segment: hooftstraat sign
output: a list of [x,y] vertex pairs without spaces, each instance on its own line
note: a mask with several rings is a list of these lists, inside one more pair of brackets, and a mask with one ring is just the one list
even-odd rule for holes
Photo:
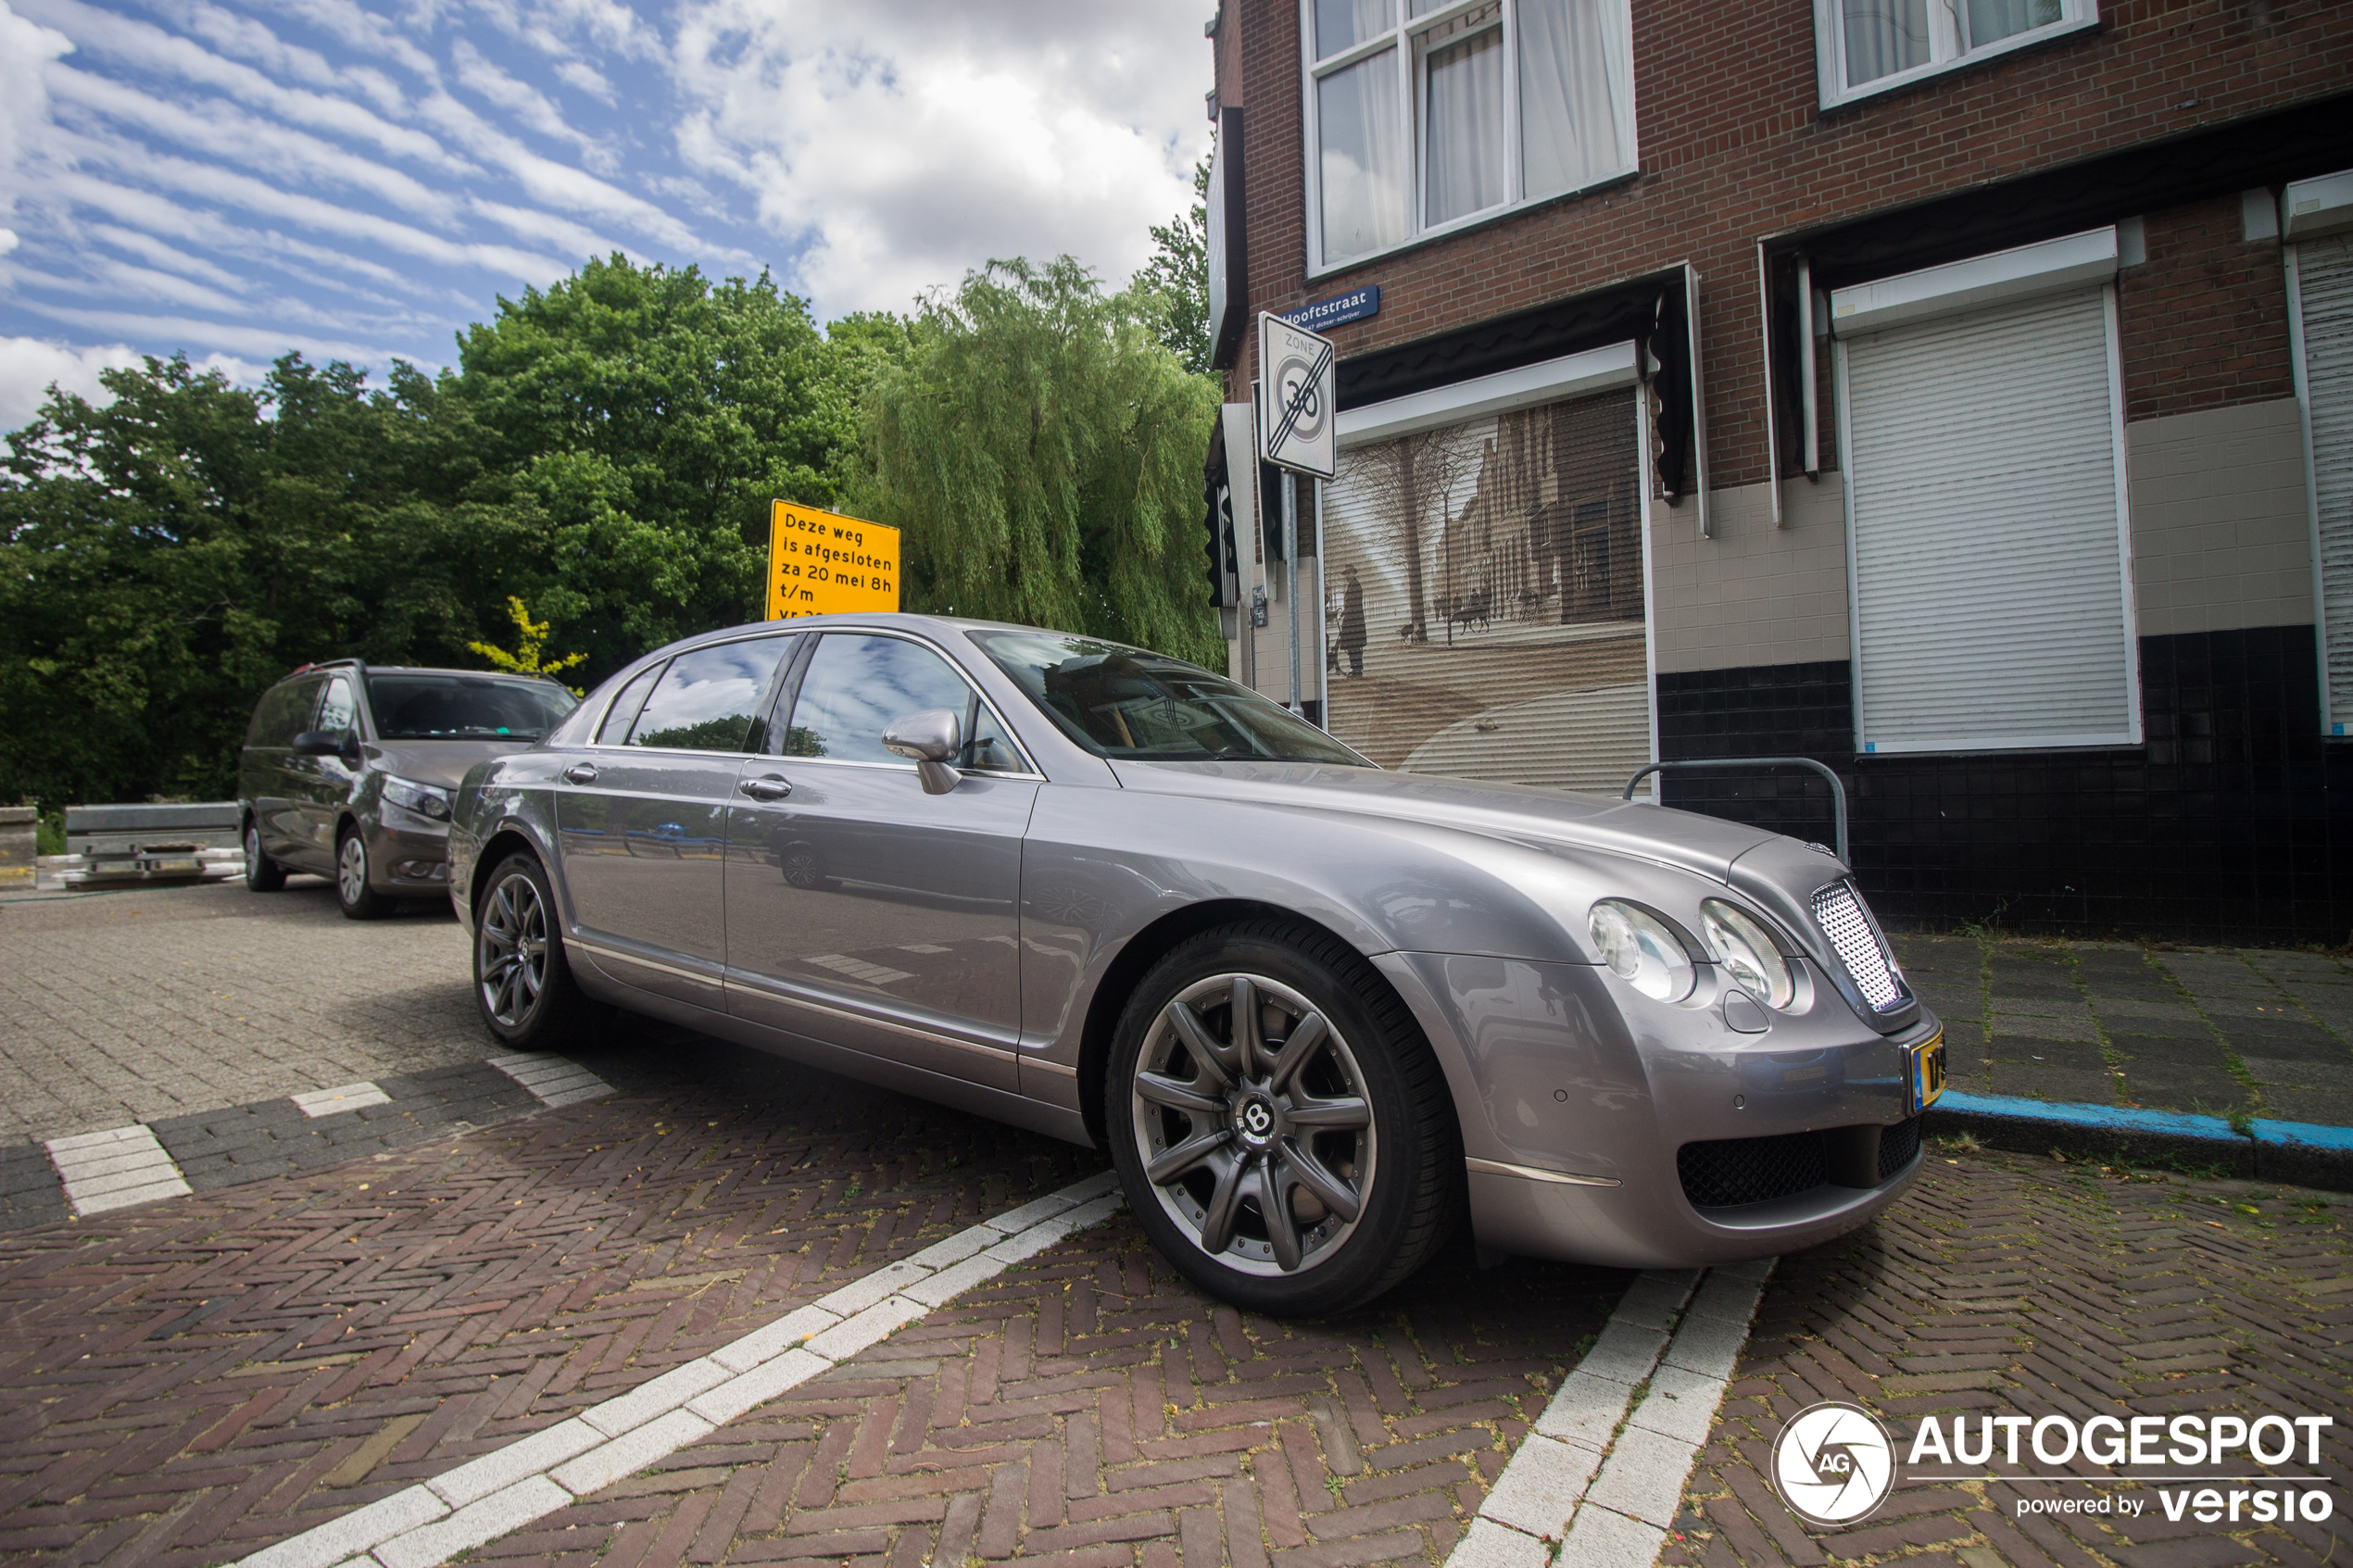
[[897,611],[900,607],[900,536],[898,529],[786,502],[773,503],[766,617],[771,620],[858,611]]

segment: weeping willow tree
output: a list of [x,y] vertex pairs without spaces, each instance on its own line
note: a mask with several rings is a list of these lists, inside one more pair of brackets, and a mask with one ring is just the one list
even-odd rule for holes
[[1088,270],[1067,256],[1050,264],[995,261],[922,309],[904,358],[879,372],[869,404],[870,492],[855,498],[877,520],[903,529],[907,608],[1030,623],[1113,638],[1222,667],[1223,646],[1207,597],[1201,545],[1202,463],[1219,397],[1214,382],[1190,373],[1161,340],[1167,300],[1144,288],[1107,295]]

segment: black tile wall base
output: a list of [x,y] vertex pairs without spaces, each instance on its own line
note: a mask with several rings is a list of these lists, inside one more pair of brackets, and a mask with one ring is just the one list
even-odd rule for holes
[[[1854,753],[1851,666],[1838,661],[1661,674],[1656,694],[1664,759],[1802,754],[1833,766],[1847,785],[1856,876],[1883,919],[1928,927],[1986,920],[2023,931],[2170,935],[2206,942],[2343,944],[2353,938],[2353,742],[2322,739],[2313,628],[2287,626],[2140,639],[2145,745],[2118,750],[1885,757]],[[1800,771],[1668,777],[1667,802],[1828,843],[1831,823],[1825,785]]]

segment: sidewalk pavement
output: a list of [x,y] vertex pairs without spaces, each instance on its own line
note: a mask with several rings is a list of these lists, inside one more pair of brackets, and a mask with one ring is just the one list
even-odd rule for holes
[[2353,962],[2316,952],[1893,933],[1899,958],[1915,989],[1945,1023],[1949,1094],[1931,1118],[1931,1132],[1968,1132],[1995,1146],[2040,1154],[2057,1147],[2090,1155],[2170,1161],[2353,1189]]

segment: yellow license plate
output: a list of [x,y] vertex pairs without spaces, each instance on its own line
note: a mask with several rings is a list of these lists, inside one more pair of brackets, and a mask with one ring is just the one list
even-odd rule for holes
[[1935,1035],[1908,1050],[1909,1111],[1915,1115],[1935,1102],[1945,1087],[1945,1045],[1941,1028]]

